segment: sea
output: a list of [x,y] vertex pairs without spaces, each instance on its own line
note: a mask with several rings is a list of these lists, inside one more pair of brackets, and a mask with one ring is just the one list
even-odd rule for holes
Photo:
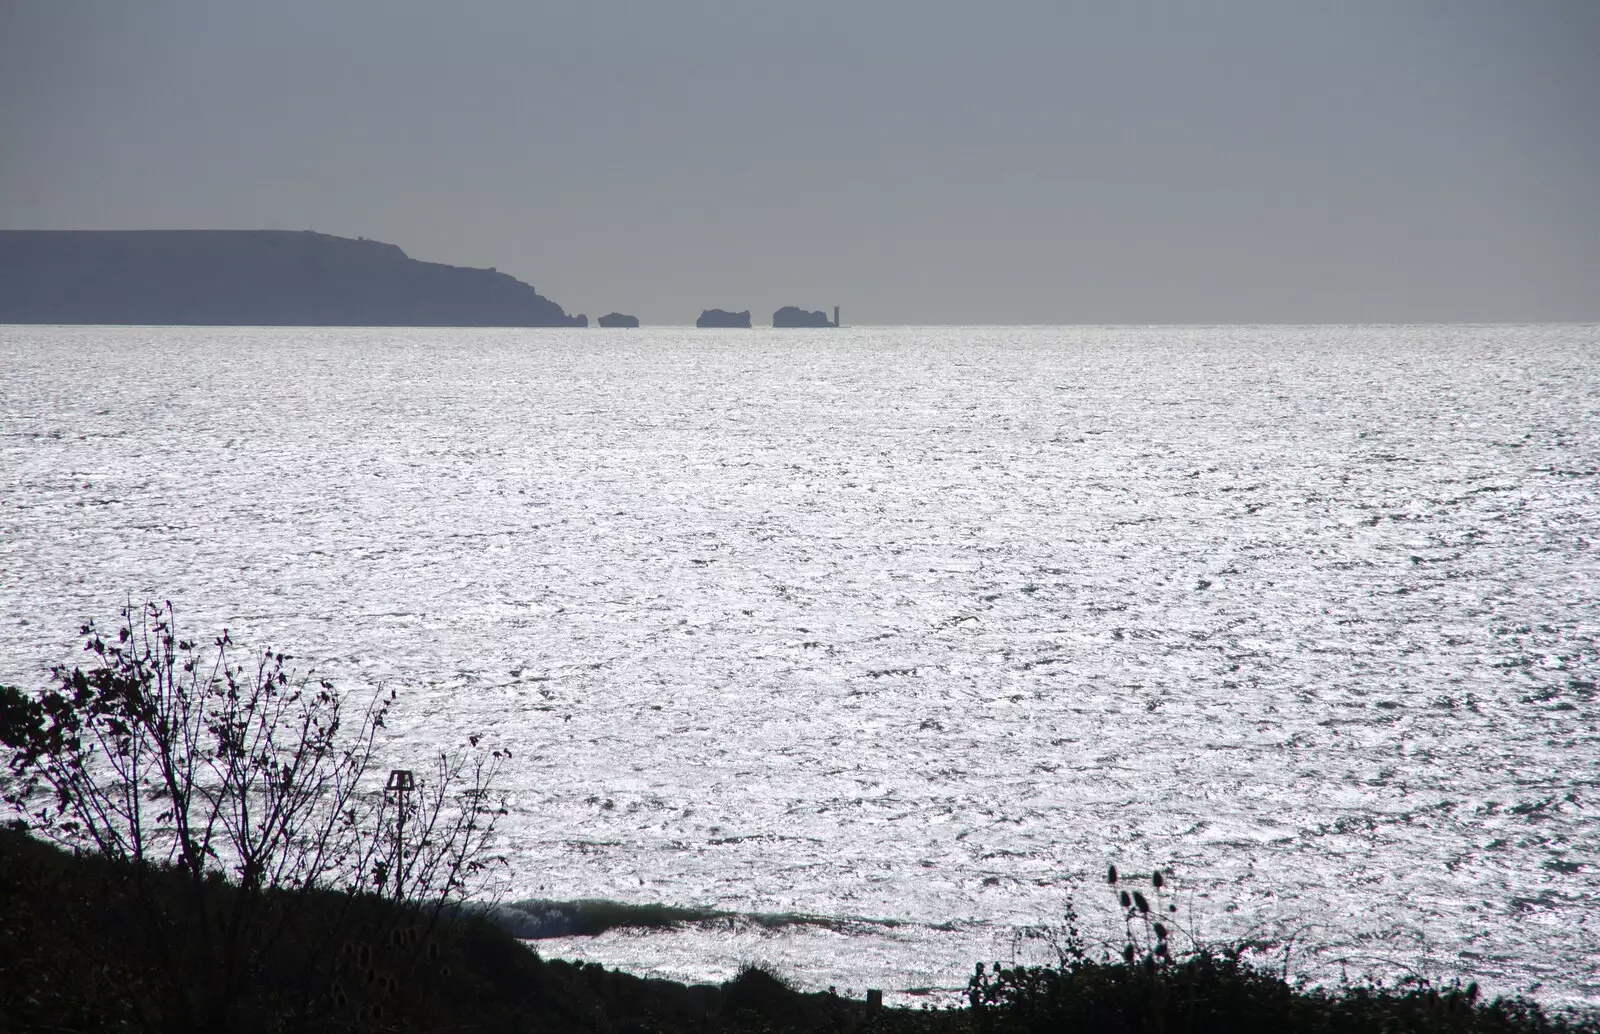
[[82,622],[112,623],[126,601],[172,600],[185,633],[289,652],[293,666],[363,698],[381,685],[398,691],[381,767],[413,767],[470,742],[505,751],[497,915],[543,954],[683,980],[714,981],[763,963],[802,987],[934,1003],[955,1000],[977,962],[1050,962],[1073,922],[1091,953],[1121,946],[1125,919],[1104,874],[1113,863],[1137,886],[1160,870],[1172,924],[1199,944],[1251,941],[1262,962],[1317,981],[1460,977],[1557,1005],[1600,1005],[1600,327],[1589,325],[1161,327],[869,327],[800,331],[0,327],[0,683],[41,688],[52,664],[80,659]]

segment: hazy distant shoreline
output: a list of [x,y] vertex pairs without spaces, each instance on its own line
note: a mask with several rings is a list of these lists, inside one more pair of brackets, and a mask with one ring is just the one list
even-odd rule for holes
[[413,260],[394,244],[301,231],[247,230],[54,231],[0,230],[0,323],[71,325],[585,327],[585,315],[571,316],[532,287],[492,268],[476,269]]

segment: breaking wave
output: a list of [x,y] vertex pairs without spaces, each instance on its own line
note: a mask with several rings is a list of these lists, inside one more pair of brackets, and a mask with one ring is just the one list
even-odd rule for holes
[[896,920],[859,917],[832,917],[799,913],[771,913],[743,912],[652,903],[633,904],[603,899],[563,901],[531,899],[489,906],[485,911],[489,918],[519,939],[532,940],[580,936],[595,936],[617,928],[650,929],[671,929],[689,926],[757,927],[770,930],[794,927],[819,927],[847,934],[867,928],[891,929],[903,924]]

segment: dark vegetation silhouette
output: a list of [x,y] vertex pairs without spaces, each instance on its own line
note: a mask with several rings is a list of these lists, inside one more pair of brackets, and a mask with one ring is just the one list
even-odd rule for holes
[[[84,626],[89,666],[53,668],[50,688],[36,696],[0,686],[0,740],[10,751],[4,796],[22,828],[97,860],[100,874],[83,918],[117,936],[78,944],[147,1030],[225,1030],[263,1009],[308,1021],[324,1015],[344,997],[333,987],[340,947],[379,941],[410,955],[424,954],[457,915],[456,903],[485,890],[497,861],[488,853],[502,803],[492,784],[503,753],[439,755],[427,773],[394,772],[387,783],[373,780],[375,739],[395,698],[392,690],[357,710],[325,680],[291,676],[283,654],[267,651],[242,664],[233,661],[226,631],[206,647],[180,637],[171,604],[124,607],[117,632],[105,637],[92,623]],[[299,978],[275,989],[271,1003],[258,1000],[265,970],[301,967]]]
[[310,326],[587,326],[586,316],[572,316],[528,285],[496,270],[460,267],[413,260],[394,244],[301,231],[247,230],[55,231],[0,230],[0,323]]
[[971,1022],[978,1034],[1041,1034],[1060,1031],[1088,1031],[1112,1034],[1387,1034],[1391,1032],[1474,1034],[1589,1034],[1600,1031],[1600,1014],[1552,1016],[1536,1003],[1522,998],[1481,999],[1476,983],[1439,986],[1416,975],[1391,986],[1365,981],[1324,988],[1289,981],[1287,949],[1282,969],[1249,960],[1268,944],[1242,943],[1217,947],[1199,944],[1180,930],[1169,878],[1159,871],[1130,881],[1111,866],[1106,875],[1125,925],[1122,944],[1093,952],[1080,932],[1075,905],[1069,900],[1061,925],[1042,934],[1056,951],[1057,963],[1043,966],[978,964],[966,990]]
[[901,1031],[1025,1034],[1052,1032],[1451,1032],[1455,1034],[1595,1034],[1600,1018],[1552,1016],[1521,998],[1483,1001],[1474,985],[1433,986],[1422,980],[1309,988],[1246,960],[1252,945],[1182,948],[1169,876],[1107,877],[1123,919],[1123,941],[1090,952],[1069,899],[1062,926],[1044,933],[1058,957],[1054,966],[977,966],[961,1010],[897,1010],[829,993],[802,993],[767,967],[749,966],[719,987],[643,979],[589,964],[545,960],[490,921],[486,900],[502,870],[491,848],[502,801],[493,784],[505,753],[439,755],[428,773],[382,772],[375,741],[395,698],[391,691],[356,708],[327,681],[290,673],[285,654],[266,652],[234,664],[226,631],[205,647],[179,637],[171,605],[128,606],[111,636],[85,625],[88,665],[55,668],[41,693],[0,686],[0,741],[9,752],[0,787],[14,817],[0,829],[0,1031],[556,1031],[560,1032]]

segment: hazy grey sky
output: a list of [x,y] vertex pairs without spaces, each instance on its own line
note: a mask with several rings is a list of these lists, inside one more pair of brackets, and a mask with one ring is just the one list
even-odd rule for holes
[[782,4],[751,0],[494,0],[459,3],[413,0],[142,1],[0,0],[0,228],[306,227],[397,242],[414,257],[504,269],[576,312],[632,311],[651,323],[690,323],[703,307],[843,306],[847,323],[1600,319],[1600,0],[987,0],[824,0]]

